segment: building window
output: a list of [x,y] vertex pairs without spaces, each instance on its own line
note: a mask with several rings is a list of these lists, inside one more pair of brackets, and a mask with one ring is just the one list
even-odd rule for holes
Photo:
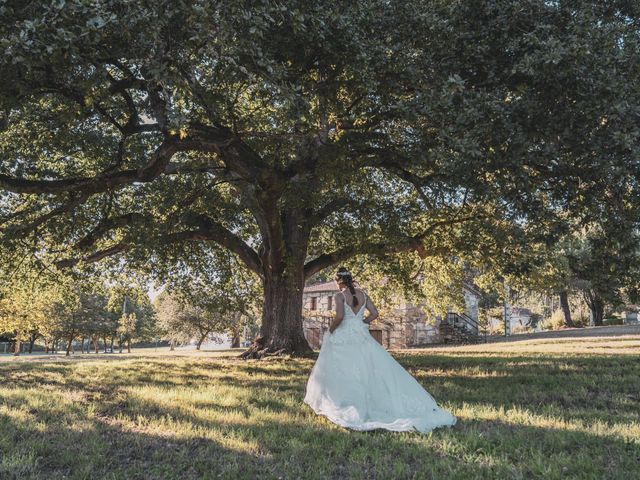
[[310,310],[317,310],[317,297],[311,297],[311,301]]
[[333,299],[332,296],[328,296],[328,303],[327,301],[328,310],[332,310],[333,309],[332,300]]

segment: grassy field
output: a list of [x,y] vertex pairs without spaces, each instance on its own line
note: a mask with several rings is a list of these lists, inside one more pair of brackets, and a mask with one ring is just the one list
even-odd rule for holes
[[0,478],[147,479],[282,478],[555,479],[640,479],[640,336],[529,341],[456,348],[393,352],[395,357],[447,408],[460,418],[457,426],[429,433],[349,432],[312,413],[302,400],[312,360],[241,361],[235,358],[238,352],[179,354],[163,352],[77,356],[72,359],[42,357],[0,360]]

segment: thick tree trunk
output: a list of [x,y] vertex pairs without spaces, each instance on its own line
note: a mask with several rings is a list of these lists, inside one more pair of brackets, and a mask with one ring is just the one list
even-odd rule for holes
[[110,353],[113,353],[114,345],[114,336],[111,337],[110,346]]
[[69,356],[72,348],[72,345],[73,337],[69,337],[66,350],[66,356]]
[[99,352],[99,337],[97,336],[92,336],[91,339],[93,343],[95,354],[98,354]]
[[176,342],[174,338],[171,338],[170,343],[170,351],[174,351],[175,349],[175,344]]
[[231,324],[230,330],[231,336],[231,348],[240,348],[241,333],[243,329],[242,320],[242,314],[238,312],[233,314],[233,320]]
[[592,321],[594,326],[603,326],[604,308],[604,302],[600,296],[596,292],[589,290],[584,292],[585,300],[590,310],[591,316]]
[[576,327],[572,320],[571,315],[568,299],[568,293],[565,289],[559,293],[560,305],[564,315],[565,321],[565,326],[570,327]]
[[198,350],[199,351],[203,342],[206,338],[209,333],[210,332],[206,332],[206,333],[200,335],[200,337],[197,343],[196,350]]
[[238,331],[236,330],[235,329],[232,333],[231,348],[239,348],[240,346],[240,335]]
[[108,353],[108,347],[107,336],[105,335],[103,336],[104,348],[104,352],[105,354]]
[[591,313],[594,326],[602,326],[603,324],[604,310],[604,306],[603,302],[598,298],[591,309]]
[[119,353],[122,353],[123,351],[123,340],[121,335],[119,338]]
[[129,339],[131,338],[127,339],[127,352],[130,353],[131,353],[131,339]]
[[35,341],[37,338],[38,337],[37,333],[32,333],[30,337],[28,352],[31,353],[29,354],[33,353],[33,349]]
[[14,348],[13,355],[15,356],[19,356],[21,352],[21,342],[18,336],[17,336],[14,344]]
[[242,358],[261,358],[266,355],[279,354],[285,353],[300,356],[310,355],[312,351],[304,336],[302,324],[302,301],[304,285],[304,274],[302,261],[297,271],[289,275],[265,275],[263,284],[264,290],[264,301],[262,321],[260,336],[254,340],[250,348],[241,355]]

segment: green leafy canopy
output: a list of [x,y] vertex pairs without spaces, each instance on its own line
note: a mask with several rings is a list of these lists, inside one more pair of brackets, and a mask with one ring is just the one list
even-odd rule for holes
[[230,252],[259,277],[295,276],[303,279],[360,254],[385,259],[391,254],[410,251],[446,257],[465,251],[484,261],[515,247],[557,237],[564,219],[605,217],[622,197],[636,205],[638,169],[638,12],[626,2],[450,1],[365,2],[235,1],[66,1],[25,3],[11,0],[0,4],[0,232],[3,248],[47,251],[60,266],[88,263],[122,253],[133,266],[187,263]]

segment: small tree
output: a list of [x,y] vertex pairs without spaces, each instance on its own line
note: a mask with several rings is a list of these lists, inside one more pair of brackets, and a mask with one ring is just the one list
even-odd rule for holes
[[123,313],[119,320],[117,329],[117,333],[119,336],[119,345],[120,353],[122,353],[123,345],[126,342],[128,353],[131,353],[131,340],[136,333],[138,321],[135,313],[131,312],[132,313]]
[[158,328],[162,339],[169,341],[170,346],[170,350],[174,350],[176,345],[186,343],[192,337],[193,331],[191,326],[184,324],[182,314],[183,304],[179,301],[175,295],[170,295],[165,291],[161,291],[154,301],[154,306]]
[[262,298],[259,280],[236,259],[229,255],[201,258],[191,258],[189,264],[180,264],[178,268],[167,271],[163,276],[169,278],[162,293],[158,298],[157,309],[160,316],[159,320],[169,338],[175,339],[189,335],[198,338],[199,345],[210,332],[229,333],[232,348],[239,347],[241,332],[250,330],[255,333],[261,313],[259,308]]
[[35,341],[39,336],[48,334],[52,327],[50,312],[51,312],[51,304],[59,300],[62,296],[61,286],[49,275],[34,269],[32,265],[28,264],[0,283],[0,333],[11,333],[15,339],[13,355],[19,355],[21,351],[23,342],[29,342],[29,353],[31,353]]
[[528,280],[541,290],[551,289],[558,294],[566,326],[571,327],[576,325],[571,317],[569,293],[572,291],[580,293],[590,310],[592,323],[597,326],[602,325],[605,309],[618,307],[626,302],[632,302],[637,299],[640,286],[640,253],[638,234],[632,221],[616,225],[609,220],[598,224],[592,224],[572,232],[561,242],[550,250],[549,258],[537,272],[540,276],[531,275]]
[[131,350],[131,342],[135,339],[149,340],[156,335],[154,313],[153,307],[145,289],[137,283],[132,282],[132,279],[125,276],[121,276],[112,280],[111,285],[107,286],[108,296],[107,308],[115,320],[115,327],[113,334],[119,338],[119,348],[121,353],[125,342],[129,353]]
[[172,346],[178,341],[184,342],[193,337],[197,338],[196,349],[200,350],[203,341],[211,334],[215,332],[230,331],[232,336],[232,348],[234,343],[239,347],[239,337],[242,326],[242,314],[237,312],[223,312],[219,309],[209,308],[192,304],[188,298],[175,293],[164,291],[159,296],[156,302],[156,313],[159,327],[162,329],[164,338],[168,339]]

